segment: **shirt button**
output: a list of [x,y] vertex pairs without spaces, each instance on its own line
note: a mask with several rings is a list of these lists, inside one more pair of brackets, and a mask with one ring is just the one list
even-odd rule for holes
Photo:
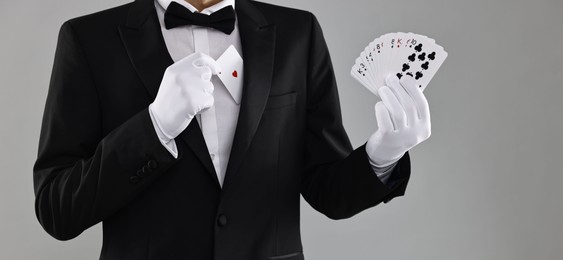
[[226,216],[221,214],[220,216],[219,214],[218,220],[218,224],[220,227],[224,227],[227,223],[227,218]]
[[213,161],[215,158],[215,154],[213,153],[211,153],[210,156]]

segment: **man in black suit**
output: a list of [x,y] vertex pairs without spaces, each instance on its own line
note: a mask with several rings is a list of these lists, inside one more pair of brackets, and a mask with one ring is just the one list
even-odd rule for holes
[[[336,84],[328,50],[316,18],[308,12],[247,0],[237,0],[232,5],[219,0],[188,0],[179,4],[166,0],[137,0],[132,3],[68,21],[61,28],[41,132],[38,157],[34,167],[34,179],[37,217],[46,231],[57,239],[68,241],[96,223],[103,222],[103,244],[100,259],[221,259],[238,260],[261,259],[304,259],[300,236],[299,212],[300,194],[315,209],[333,219],[348,218],[366,209],[404,194],[410,173],[408,150],[430,136],[430,119],[426,100],[411,78],[388,78],[388,86],[380,89],[381,102],[375,105],[379,128],[363,146],[353,150],[342,125]],[[223,41],[211,38],[216,37],[236,46],[244,59],[243,87],[240,101],[213,75],[217,74],[216,53],[224,51]],[[169,33],[190,28],[195,51]],[[205,128],[200,124],[211,117],[218,125]],[[232,127],[222,134],[224,121],[229,121]],[[221,111],[222,99],[232,104]],[[198,9],[202,14],[187,12],[184,8]],[[219,10],[212,9],[219,4],[225,6]],[[214,137],[223,140],[213,144]]]

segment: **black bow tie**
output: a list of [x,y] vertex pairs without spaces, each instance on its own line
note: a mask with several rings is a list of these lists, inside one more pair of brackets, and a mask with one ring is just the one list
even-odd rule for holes
[[210,15],[206,15],[195,12],[193,13],[188,9],[176,2],[171,2],[166,10],[164,20],[166,29],[170,29],[176,27],[190,24],[214,28],[230,35],[234,29],[235,21],[235,13],[233,7],[230,5],[215,12]]

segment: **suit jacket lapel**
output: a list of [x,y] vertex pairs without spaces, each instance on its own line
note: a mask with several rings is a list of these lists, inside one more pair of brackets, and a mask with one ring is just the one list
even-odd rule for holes
[[163,38],[157,16],[153,5],[153,1],[149,0],[137,0],[133,5],[129,12],[126,25],[119,28],[121,38],[125,46],[131,61],[151,97],[156,97],[161,80],[167,67],[174,63],[168,52]]
[[[154,99],[158,93],[158,89],[166,68],[173,63],[164,41],[161,31],[160,25],[156,13],[153,0],[137,0],[133,4],[128,16],[126,25],[119,28],[120,35],[130,59],[150,96]],[[212,162],[200,128],[195,118],[187,128],[179,137],[184,140],[214,179],[218,187],[220,185]]]
[[256,131],[265,107],[266,102],[269,95],[273,71],[275,43],[275,25],[269,24],[261,12],[248,0],[236,0],[235,2],[239,29],[241,40],[244,63],[243,91],[239,116],[232,147],[224,182],[223,191],[236,179],[236,172],[243,160]]

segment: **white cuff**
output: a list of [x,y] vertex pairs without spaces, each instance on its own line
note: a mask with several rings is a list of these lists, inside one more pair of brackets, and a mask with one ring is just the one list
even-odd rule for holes
[[397,162],[394,162],[393,164],[383,167],[378,167],[374,165],[370,162],[370,166],[371,165],[374,172],[383,184],[387,184],[388,180],[392,174],[391,174],[397,164]]
[[178,152],[176,144],[174,139],[171,139],[167,138],[160,128],[156,122],[155,118],[154,118],[151,106],[149,106],[149,112],[150,116],[153,126],[162,145],[170,152],[172,156],[176,159],[178,158]]
[[401,156],[393,160],[380,164],[375,163],[368,154],[368,156],[369,162],[373,170],[380,180],[385,184],[387,184],[387,182],[399,160],[403,157]]

